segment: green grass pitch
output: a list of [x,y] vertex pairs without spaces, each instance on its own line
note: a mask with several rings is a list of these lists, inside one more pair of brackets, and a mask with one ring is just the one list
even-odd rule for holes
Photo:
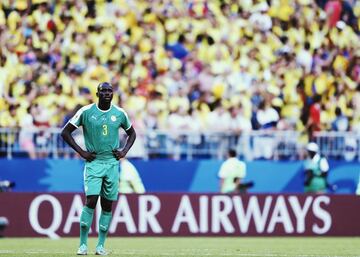
[[[133,256],[146,257],[193,257],[198,256],[215,257],[228,256],[273,257],[280,256],[278,257],[298,256],[302,257],[317,256],[360,256],[360,237],[313,237],[299,238],[277,237],[248,237],[226,238],[222,237],[210,238],[203,237],[177,238],[163,238],[157,237],[151,238],[143,238],[139,237],[129,238],[118,238],[110,237],[106,243],[106,247],[110,252],[110,256],[120,256],[129,257]],[[53,240],[42,238],[0,238],[0,255],[5,257],[12,256],[20,257],[25,256],[42,256],[47,257],[76,256],[76,252],[78,244],[78,238],[64,238],[57,240]],[[88,255],[94,256],[94,250],[96,242],[96,238],[89,238],[89,251]]]

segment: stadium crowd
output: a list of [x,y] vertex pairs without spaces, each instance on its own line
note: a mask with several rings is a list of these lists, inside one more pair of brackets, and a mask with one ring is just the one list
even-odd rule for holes
[[62,127],[73,113],[80,107],[96,100],[96,89],[99,82],[110,81],[115,89],[115,103],[123,107],[129,114],[136,130],[156,129],[178,131],[222,131],[238,133],[245,131],[262,129],[283,130],[295,130],[303,133],[305,142],[310,140],[314,131],[325,130],[348,131],[360,131],[360,1],[342,0],[295,0],[291,1],[277,0],[168,0],[138,1],[116,0],[80,1],[6,0],[0,2],[0,127]]

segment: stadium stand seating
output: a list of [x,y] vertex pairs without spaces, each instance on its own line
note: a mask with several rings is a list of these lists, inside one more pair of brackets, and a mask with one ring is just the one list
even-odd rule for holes
[[[110,81],[116,90],[114,102],[122,106],[129,114],[136,130],[145,132],[151,130],[172,131],[172,141],[178,142],[181,137],[176,135],[176,131],[191,133],[229,133],[236,136],[257,131],[293,131],[297,136],[297,144],[305,145],[309,140],[316,140],[316,133],[331,131],[356,134],[360,132],[360,1],[312,0],[251,0],[247,1],[225,0],[213,1],[199,0],[79,1],[7,0],[0,2],[0,128],[20,128],[20,134],[13,138],[4,132],[0,138],[2,147],[17,142],[20,148],[29,152],[46,144],[50,139],[46,129],[62,127],[80,106],[96,101],[96,87],[99,82]],[[217,143],[220,138],[210,139],[205,136],[201,138],[194,136],[191,142]],[[30,131],[32,127],[45,130],[34,139]],[[165,144],[159,135],[156,141],[147,140],[156,148],[158,144]],[[340,141],[335,138],[336,143],[341,151],[345,146],[343,136]],[[355,137],[350,144],[359,150],[359,139]],[[261,145],[270,142],[263,136],[259,138]],[[278,146],[292,149],[292,143]],[[236,144],[242,140],[234,139]]]

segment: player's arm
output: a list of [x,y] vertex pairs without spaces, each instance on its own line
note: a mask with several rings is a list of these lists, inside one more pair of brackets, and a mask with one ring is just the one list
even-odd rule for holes
[[219,173],[218,171],[219,185],[219,191],[222,192],[223,192],[223,190],[226,174],[226,169],[224,163],[223,163],[220,168]]
[[114,155],[117,160],[118,160],[125,157],[128,151],[129,151],[133,144],[136,138],[136,133],[133,127],[131,126],[130,128],[126,130],[127,138],[125,145],[122,149],[114,149],[113,152]]
[[325,159],[327,158],[321,157],[320,162],[320,164],[321,176],[325,178],[327,177],[329,169],[329,165],[327,160]]
[[305,172],[305,183],[304,181],[305,186],[308,186],[309,185],[311,180],[313,177],[313,173],[311,169],[306,169]]
[[63,129],[61,133],[61,135],[64,141],[71,147],[83,158],[87,161],[90,162],[94,160],[96,156],[96,154],[85,151],[77,144],[72,135],[72,132],[76,130],[78,128],[69,122],[66,125]]

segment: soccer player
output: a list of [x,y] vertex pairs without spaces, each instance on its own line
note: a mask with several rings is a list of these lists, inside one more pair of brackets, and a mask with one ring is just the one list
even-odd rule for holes
[[[119,160],[125,156],[133,144],[136,138],[136,133],[125,111],[111,103],[113,96],[113,89],[111,83],[103,82],[98,85],[97,91],[98,103],[94,103],[83,107],[73,116],[65,126],[61,133],[62,137],[81,157],[85,159],[84,180],[84,185],[86,197],[86,203],[83,208],[80,220],[80,244],[77,255],[87,255],[87,245],[88,233],[92,223],[94,212],[99,196],[102,210],[99,222],[99,232],[95,255],[108,255],[104,248],[104,244],[112,216],[112,203],[117,200],[118,194],[119,172]],[[82,149],[75,141],[71,133],[82,125],[84,135],[86,150]],[[120,144],[119,131],[120,127],[126,131],[127,139],[123,148],[119,149]]]

